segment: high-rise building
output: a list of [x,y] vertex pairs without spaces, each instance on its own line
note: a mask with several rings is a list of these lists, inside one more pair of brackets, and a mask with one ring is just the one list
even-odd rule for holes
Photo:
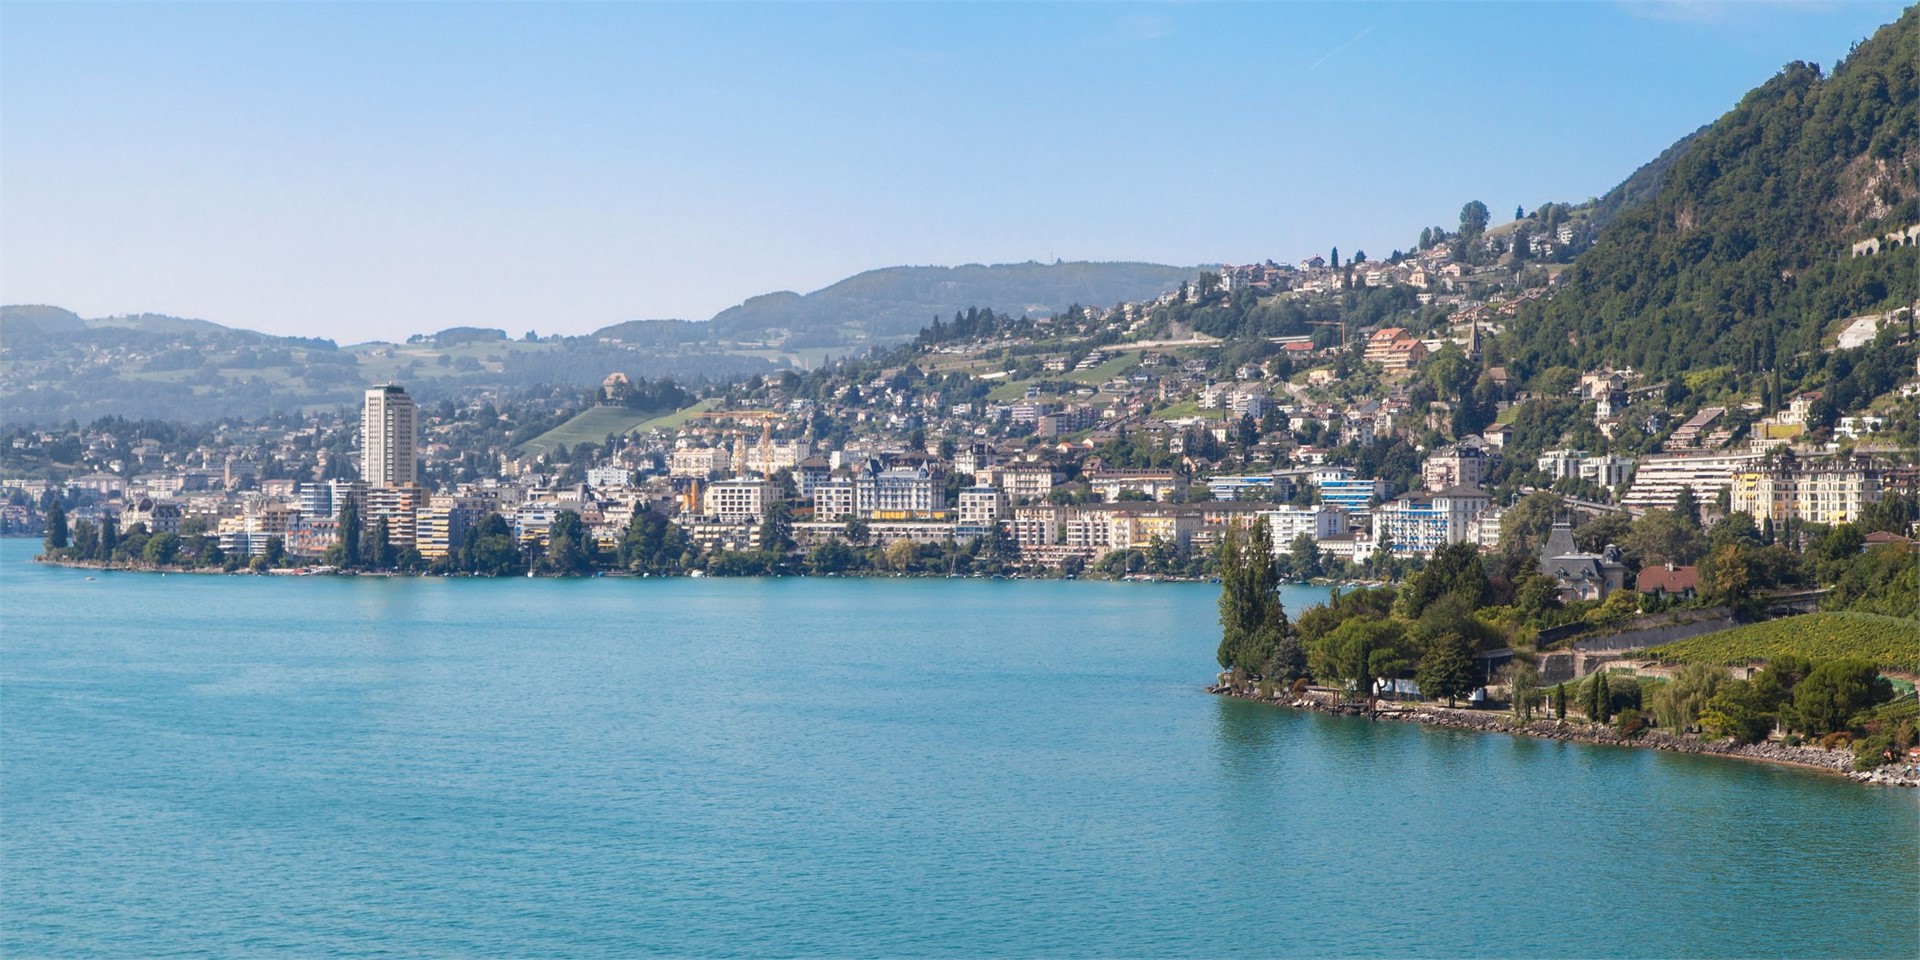
[[362,476],[370,486],[379,487],[410,485],[417,482],[417,421],[415,404],[402,387],[388,384],[366,390],[363,415],[362,454]]

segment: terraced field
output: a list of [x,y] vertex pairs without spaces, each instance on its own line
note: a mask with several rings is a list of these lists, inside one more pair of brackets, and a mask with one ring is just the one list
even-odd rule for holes
[[1865,657],[1885,669],[1920,671],[1920,621],[1858,612],[1824,612],[1784,618],[1720,631],[1649,649],[1645,655],[1665,661],[1737,664],[1769,659],[1789,652],[1818,661],[1846,657]]

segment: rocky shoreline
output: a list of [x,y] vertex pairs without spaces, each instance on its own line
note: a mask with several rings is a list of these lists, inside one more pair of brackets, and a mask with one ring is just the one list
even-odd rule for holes
[[1860,783],[1889,786],[1920,787],[1920,767],[1908,764],[1892,764],[1869,771],[1854,771],[1852,751],[1768,742],[1748,745],[1650,729],[1632,737],[1623,737],[1610,727],[1582,722],[1541,719],[1523,722],[1509,715],[1417,704],[1376,701],[1372,707],[1357,702],[1339,702],[1332,690],[1314,687],[1298,698],[1285,689],[1264,697],[1253,683],[1234,684],[1224,680],[1206,688],[1209,693],[1256,701],[1278,706],[1387,721],[1416,723],[1460,729],[1583,743],[1656,749],[1680,753],[1720,756],[1803,767],[1841,776]]

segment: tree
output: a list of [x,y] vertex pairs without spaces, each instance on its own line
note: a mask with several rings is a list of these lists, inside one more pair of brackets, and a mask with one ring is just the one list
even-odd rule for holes
[[1766,738],[1773,725],[1773,717],[1766,712],[1756,698],[1752,684],[1745,680],[1729,680],[1721,683],[1700,713],[1699,722],[1702,730],[1712,736],[1730,737],[1740,743],[1751,743]]
[[1461,237],[1470,241],[1476,239],[1483,234],[1489,222],[1490,212],[1485,204],[1478,200],[1473,200],[1464,205],[1461,210],[1459,220]]
[[863,545],[867,543],[870,537],[870,529],[867,521],[862,518],[855,516],[847,519],[844,530],[844,536],[849,543]]
[[1611,700],[1611,693],[1606,672],[1602,670],[1589,676],[1584,688],[1586,699],[1585,710],[1591,722],[1605,723],[1610,716]]
[[1372,679],[1403,673],[1413,661],[1415,652],[1411,647],[1404,626],[1395,620],[1352,616],[1330,632],[1317,636],[1306,644],[1307,663],[1313,675],[1325,683],[1344,689],[1351,689],[1358,695],[1368,695]]
[[1845,658],[1820,664],[1793,688],[1792,707],[1797,726],[1813,736],[1847,730],[1854,715],[1861,711],[1892,699],[1893,691],[1890,681],[1881,675],[1870,661],[1859,658]]
[[1705,597],[1714,604],[1727,605],[1747,600],[1754,580],[1752,551],[1739,543],[1728,543],[1713,551],[1702,564],[1700,579]]
[[1567,693],[1564,681],[1556,684],[1552,697],[1552,704],[1556,720],[1564,720],[1566,716],[1567,698]]
[[177,534],[170,532],[163,532],[150,537],[143,548],[143,557],[148,563],[156,565],[170,565],[176,560],[181,541]]
[[111,516],[102,518],[99,532],[100,542],[98,553],[98,559],[104,562],[110,562],[117,548],[118,536],[117,521]]
[[1690,486],[1682,486],[1676,497],[1673,513],[1678,519],[1697,532],[1701,527],[1700,509],[1696,495]]
[[1669,563],[1684,565],[1693,564],[1705,547],[1696,526],[1689,524],[1676,512],[1659,509],[1652,509],[1633,523],[1622,547],[1646,565]]
[[1651,700],[1651,708],[1660,727],[1676,732],[1685,732],[1695,727],[1710,701],[1727,677],[1723,669],[1715,665],[1694,663],[1685,665],[1672,679],[1655,690]]
[[1278,596],[1279,579],[1269,527],[1264,519],[1255,521],[1250,531],[1230,529],[1222,545],[1222,588],[1219,604],[1222,639],[1216,656],[1223,668],[1241,671],[1256,677],[1294,678],[1305,671],[1305,659]]
[[1310,534],[1302,532],[1289,544],[1288,567],[1295,578],[1304,579],[1320,576],[1322,572],[1318,547],[1316,542]]
[[[361,560],[361,533],[358,506],[354,497],[348,495],[343,500],[337,516],[337,536],[336,543],[340,549],[340,560],[335,565],[343,567],[354,565]],[[332,551],[328,551],[331,558]]]
[[1492,589],[1476,546],[1469,542],[1460,542],[1437,550],[1423,569],[1407,581],[1406,588],[1400,592],[1396,612],[1407,619],[1419,619],[1428,607],[1447,597],[1459,597],[1471,610],[1488,605],[1492,599]]
[[1564,509],[1564,502],[1560,495],[1545,490],[1526,495],[1500,516],[1500,549],[1503,553],[1531,558],[1545,545],[1555,521]]
[[1478,672],[1471,648],[1466,638],[1456,633],[1447,633],[1435,638],[1425,652],[1416,675],[1416,680],[1424,697],[1447,699],[1450,708],[1458,698],[1470,694],[1478,684]]
[[360,562],[370,570],[384,570],[390,568],[392,557],[389,522],[386,517],[378,517],[375,521],[370,535],[362,539],[361,545],[362,551]]
[[547,550],[540,560],[540,566],[544,571],[563,576],[579,576],[591,571],[591,554],[579,513],[569,510],[561,510],[555,517],[549,528]]
[[474,528],[470,530],[460,549],[460,568],[467,572],[487,576],[501,576],[517,574],[523,570],[519,545],[504,517],[497,513],[490,513]]
[[1512,709],[1517,717],[1523,721],[1532,719],[1534,707],[1540,702],[1539,675],[1535,667],[1523,661],[1514,660],[1506,669]]
[[791,506],[784,500],[778,500],[769,506],[760,528],[760,544],[762,550],[783,555],[792,551],[795,545],[792,532]]
[[70,542],[67,516],[63,503],[56,496],[48,507],[45,519],[46,532],[45,545],[47,553],[51,555],[68,547]]

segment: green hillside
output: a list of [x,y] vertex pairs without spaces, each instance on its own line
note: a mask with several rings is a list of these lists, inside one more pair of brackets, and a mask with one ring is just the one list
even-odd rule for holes
[[1819,334],[1834,319],[1913,303],[1920,295],[1920,249],[1910,246],[1876,256],[1850,257],[1851,243],[1920,222],[1920,8],[1914,8],[1858,47],[1830,76],[1806,62],[1790,64],[1673,154],[1651,197],[1623,209],[1567,273],[1560,293],[1516,318],[1510,360],[1526,375],[1556,364],[1581,369],[1602,363],[1625,364],[1658,376],[1725,364],[1743,374],[1779,369],[1785,389],[1847,376],[1824,369]]
[[693,414],[710,407],[713,401],[704,401],[678,411],[640,410],[609,406],[590,407],[553,429],[521,445],[520,451],[532,455],[544,454],[560,446],[573,447],[581,443],[600,443],[610,436],[659,427],[672,428],[682,424]]
[[1817,661],[1845,657],[1865,657],[1884,668],[1913,671],[1920,668],[1920,622],[1875,614],[1848,612],[1807,614],[1732,628],[1649,649],[1644,655],[1664,661],[1739,664],[1794,653]]

